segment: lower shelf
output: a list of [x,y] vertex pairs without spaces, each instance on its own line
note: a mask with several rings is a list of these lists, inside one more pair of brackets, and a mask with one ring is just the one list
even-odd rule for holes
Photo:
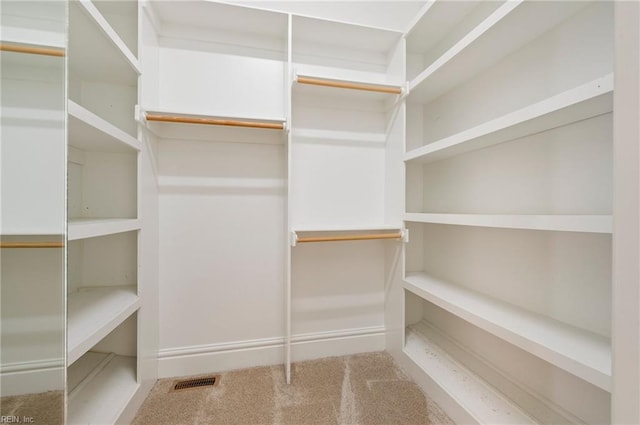
[[69,399],[68,408],[68,424],[110,424],[115,422],[136,392],[138,387],[136,376],[136,358],[102,353],[88,352],[68,368],[68,376]]
[[133,314],[141,306],[141,301],[137,294],[136,286],[122,286],[120,287],[97,287],[77,292],[69,295],[68,308],[68,363],[72,364],[97,343]]
[[443,349],[434,342],[433,329],[424,321],[406,328],[404,353],[430,377],[443,391],[448,394],[479,423],[490,424],[533,424],[538,423],[516,405],[476,375],[454,359]]
[[404,288],[480,328],[501,338],[606,391],[610,391],[611,371],[611,350],[610,340],[604,337],[525,310],[459,286],[422,273],[407,273]]

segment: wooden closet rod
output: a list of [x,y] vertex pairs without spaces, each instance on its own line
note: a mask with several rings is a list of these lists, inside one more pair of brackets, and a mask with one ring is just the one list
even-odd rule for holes
[[399,87],[395,87],[355,83],[338,81],[321,79],[309,77],[297,76],[297,83],[339,88],[351,89],[384,93],[393,94],[401,94],[403,90]]
[[309,237],[297,238],[295,242],[299,243],[320,242],[343,241],[374,240],[379,239],[398,239],[403,237],[403,233],[399,232],[397,233],[364,234],[355,235],[335,236]]
[[12,44],[0,43],[0,51],[6,51],[11,52],[33,54],[49,56],[61,57],[65,57],[65,50],[61,48],[51,48],[39,47],[24,45]]
[[284,123],[278,123],[246,121],[211,118],[200,118],[164,115],[146,113],[146,120],[151,121],[181,123],[193,124],[216,125],[242,127],[282,130],[284,129]]
[[64,248],[64,243],[62,242],[0,242],[0,248]]

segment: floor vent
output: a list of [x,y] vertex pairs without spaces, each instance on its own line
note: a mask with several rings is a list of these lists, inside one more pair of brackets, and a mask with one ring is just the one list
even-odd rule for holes
[[185,390],[190,389],[195,389],[205,387],[213,387],[218,385],[220,378],[219,374],[214,376],[210,376],[198,378],[182,380],[174,381],[172,386],[170,392]]

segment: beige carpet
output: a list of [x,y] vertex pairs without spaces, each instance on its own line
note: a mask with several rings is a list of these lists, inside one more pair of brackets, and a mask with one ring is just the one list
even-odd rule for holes
[[163,379],[158,381],[131,425],[356,425],[454,425],[434,402],[427,398],[417,386],[395,365],[391,356],[384,352],[379,352],[296,363],[292,365],[292,385],[285,385],[282,366],[261,367],[222,373],[218,386],[169,392],[174,379]]
[[63,425],[64,399],[64,391],[51,391],[45,393],[14,396],[6,396],[0,398],[0,415],[4,417],[9,417],[1,421],[0,423],[29,423],[33,425]]

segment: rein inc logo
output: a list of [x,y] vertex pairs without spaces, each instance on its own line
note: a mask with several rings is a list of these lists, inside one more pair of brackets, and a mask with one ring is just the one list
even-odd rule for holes
[[25,416],[8,416],[2,415],[4,416],[0,416],[0,424],[11,424],[30,423],[34,423],[34,419],[33,417]]

